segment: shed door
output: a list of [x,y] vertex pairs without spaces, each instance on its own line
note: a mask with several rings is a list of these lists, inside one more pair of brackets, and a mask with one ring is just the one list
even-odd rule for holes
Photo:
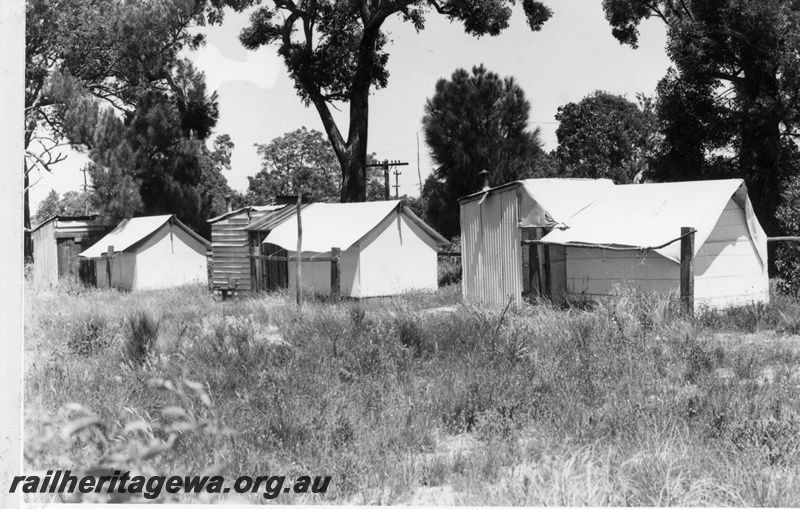
[[[262,268],[261,272],[263,279],[263,288],[269,291],[288,288],[288,262],[279,260],[262,260]],[[261,254],[267,256],[273,255],[278,256],[287,256],[288,254],[286,250],[276,245],[267,243],[261,244]]]
[[57,252],[58,274],[59,278],[67,276],[78,276],[78,271],[79,259],[78,255],[82,250],[82,244],[79,239],[69,238],[56,239],[57,243]]
[[[549,253],[548,246],[536,244],[523,245],[522,253],[523,275],[523,293],[537,297],[550,297],[549,264]],[[546,232],[544,228],[537,227],[523,229],[522,238],[525,240],[537,240],[542,238]]]

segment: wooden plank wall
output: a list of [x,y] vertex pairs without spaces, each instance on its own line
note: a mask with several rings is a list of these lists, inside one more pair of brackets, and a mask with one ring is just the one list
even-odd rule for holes
[[54,236],[55,230],[55,221],[49,222],[32,233],[34,253],[33,281],[36,286],[45,286],[51,284],[56,284],[58,280],[58,269],[56,243]]
[[211,271],[212,291],[217,291],[229,288],[229,281],[233,278],[238,278],[236,289],[238,294],[249,293],[251,289],[249,249],[249,233],[243,229],[251,222],[263,216],[267,212],[253,211],[245,211],[241,213],[227,218],[212,224],[212,267]]

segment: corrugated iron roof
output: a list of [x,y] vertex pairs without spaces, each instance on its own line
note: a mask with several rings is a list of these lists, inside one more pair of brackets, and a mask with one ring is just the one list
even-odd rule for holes
[[54,220],[63,221],[91,221],[95,220],[100,216],[97,214],[91,214],[93,215],[73,216],[53,215],[40,223],[31,230],[31,234],[37,230],[46,224]]
[[[285,205],[284,207],[273,212],[269,212],[262,217],[246,226],[243,230],[250,231],[269,231],[289,218],[296,212],[296,205]],[[311,204],[301,204],[301,210],[305,210]]]
[[153,234],[169,221],[180,227],[207,247],[211,247],[209,242],[194,232],[181,222],[173,215],[159,215],[133,218],[124,221],[108,234],[88,249],[82,252],[80,256],[88,258],[97,258],[102,256],[106,253],[109,246],[113,246],[115,253],[124,251]]
[[287,206],[284,204],[281,205],[268,205],[254,206],[256,205],[247,206],[228,212],[207,220],[207,222],[212,224],[219,221],[232,216],[239,214],[243,212],[253,211],[268,212],[282,209]]

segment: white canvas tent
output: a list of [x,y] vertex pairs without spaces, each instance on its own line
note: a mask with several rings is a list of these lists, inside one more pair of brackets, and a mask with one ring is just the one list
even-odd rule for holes
[[[435,290],[437,286],[437,246],[450,244],[398,200],[373,202],[336,204],[318,203],[309,205],[301,211],[303,257],[328,257],[332,248],[341,248],[341,295],[359,298],[395,295],[411,290]],[[297,252],[297,215],[293,214],[271,229],[263,243],[284,249],[290,257]],[[330,263],[320,262],[305,262],[302,266],[302,282],[304,289],[317,294],[330,294]],[[289,288],[294,288],[295,261],[288,264]]]
[[541,247],[528,248],[520,243],[524,239],[538,239],[554,227],[568,220],[615,186],[609,179],[529,179],[514,182],[473,194],[460,199],[462,259],[463,276],[462,287],[464,299],[488,305],[505,306],[510,298],[515,305],[521,304],[523,294],[540,294],[560,300],[564,292],[564,265],[563,248],[546,250]]
[[97,287],[108,287],[107,254],[109,246],[113,246],[113,253],[111,261],[111,286],[121,289],[130,290],[151,289],[173,287],[190,283],[205,283],[208,277],[206,252],[210,247],[210,243],[192,231],[173,215],[161,215],[135,218],[124,221],[107,235],[81,254],[80,256],[96,260]]
[[[669,243],[680,236],[682,226],[696,229],[694,245],[694,297],[695,307],[721,308],[751,302],[767,302],[769,298],[768,283],[766,236],[755,216],[743,181],[739,179],[615,186],[560,227],[554,229],[541,240],[547,246],[563,246],[566,256],[566,285],[568,297],[594,299],[609,294],[614,284],[627,282],[643,289],[657,291],[678,291],[680,283],[680,241]],[[627,251],[608,250],[602,247],[641,248]]]

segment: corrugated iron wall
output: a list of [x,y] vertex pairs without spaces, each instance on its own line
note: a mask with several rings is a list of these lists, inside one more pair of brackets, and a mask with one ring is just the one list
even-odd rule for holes
[[511,187],[461,204],[461,231],[463,280],[462,289],[465,300],[496,306],[506,306],[510,297],[514,299],[513,305],[521,304],[523,281],[522,277],[521,234],[519,229],[517,187]]

